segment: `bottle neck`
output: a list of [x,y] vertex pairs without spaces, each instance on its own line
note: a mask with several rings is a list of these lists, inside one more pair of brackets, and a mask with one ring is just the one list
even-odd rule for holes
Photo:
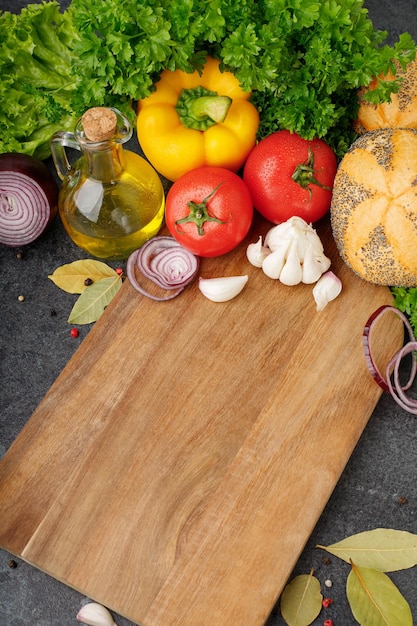
[[121,145],[113,142],[107,142],[98,149],[96,144],[93,148],[88,146],[88,142],[82,146],[90,177],[102,182],[111,182],[119,177],[123,170],[123,149]]

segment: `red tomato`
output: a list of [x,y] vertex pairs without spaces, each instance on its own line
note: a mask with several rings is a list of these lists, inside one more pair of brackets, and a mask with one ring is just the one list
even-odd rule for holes
[[189,171],[174,182],[167,195],[166,201],[165,218],[166,224],[172,236],[188,250],[199,256],[206,257],[220,256],[230,251],[243,241],[247,234],[251,225],[253,216],[253,205],[250,193],[246,185],[238,175],[225,168],[210,166],[205,166]]
[[316,222],[328,212],[331,204],[332,189],[337,167],[337,159],[332,149],[322,139],[306,140],[295,133],[283,130],[274,133],[263,139],[254,147],[244,166],[243,178],[250,190],[254,206],[265,218],[274,223],[283,222],[295,215],[301,217],[308,223]]

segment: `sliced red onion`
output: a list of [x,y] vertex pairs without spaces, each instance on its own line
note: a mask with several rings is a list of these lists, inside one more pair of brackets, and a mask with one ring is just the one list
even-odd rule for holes
[[[388,391],[394,399],[401,407],[409,412],[417,415],[417,400],[411,398],[405,393],[412,385],[415,379],[417,371],[417,362],[416,358],[417,342],[410,323],[405,314],[395,307],[390,305],[383,305],[376,310],[370,317],[365,325],[363,333],[363,344],[366,362],[369,370],[372,376],[377,383],[384,391]],[[377,320],[381,318],[386,312],[393,312],[401,319],[409,335],[409,341],[399,350],[393,355],[387,365],[384,377],[376,364],[372,351],[371,338],[374,326]],[[406,384],[402,385],[400,381],[400,374],[399,370],[403,358],[410,354],[412,358],[410,374]]]
[[[417,341],[414,340],[407,343],[402,349],[397,352],[391,360],[387,368],[387,377],[388,389],[394,399],[401,407],[409,412],[417,415],[417,400],[411,398],[404,392],[412,385],[413,379],[405,386],[401,386],[399,378],[399,368],[402,360],[406,355],[411,354],[414,370],[416,365],[416,360],[415,353],[417,349]],[[393,382],[388,374],[393,367]]]
[[23,246],[36,240],[45,230],[57,214],[58,187],[46,165],[41,161],[28,155],[12,153],[5,153],[0,155],[0,243],[13,247]]
[[[139,293],[157,301],[163,301],[172,299],[181,293],[184,289],[197,275],[199,267],[199,258],[187,250],[171,236],[157,236],[149,240],[140,248],[132,253],[128,258],[126,270],[130,283]],[[136,276],[136,270],[139,270],[142,275],[163,290],[174,291],[168,295],[159,296],[152,294],[142,287]]]

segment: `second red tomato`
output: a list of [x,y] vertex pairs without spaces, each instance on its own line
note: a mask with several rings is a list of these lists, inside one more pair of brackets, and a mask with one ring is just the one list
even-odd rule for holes
[[175,181],[167,194],[165,216],[166,224],[172,236],[188,250],[199,256],[206,257],[220,256],[229,252],[242,242],[248,233],[253,217],[253,205],[251,195],[245,183],[238,175],[227,169],[218,167],[205,166],[191,170]]
[[333,151],[327,143],[320,139],[306,140],[298,135],[282,129],[261,140],[249,155],[244,168],[243,178],[250,190],[255,208],[267,219],[273,223],[283,222],[293,216],[299,216],[309,223],[316,222],[328,212],[331,205],[332,189],[337,167],[337,160]]

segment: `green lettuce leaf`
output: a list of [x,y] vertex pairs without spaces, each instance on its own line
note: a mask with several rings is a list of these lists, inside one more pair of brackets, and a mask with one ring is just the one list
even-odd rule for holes
[[18,14],[7,12],[0,12],[0,97],[2,104],[0,111],[0,152],[16,151],[30,154],[38,158],[45,159],[50,153],[49,142],[53,133],[58,130],[72,130],[78,117],[71,107],[70,103],[72,91],[75,87],[77,79],[72,73],[73,52],[72,45],[77,36],[69,12],[60,13],[58,2],[53,1],[42,4],[30,4]]

